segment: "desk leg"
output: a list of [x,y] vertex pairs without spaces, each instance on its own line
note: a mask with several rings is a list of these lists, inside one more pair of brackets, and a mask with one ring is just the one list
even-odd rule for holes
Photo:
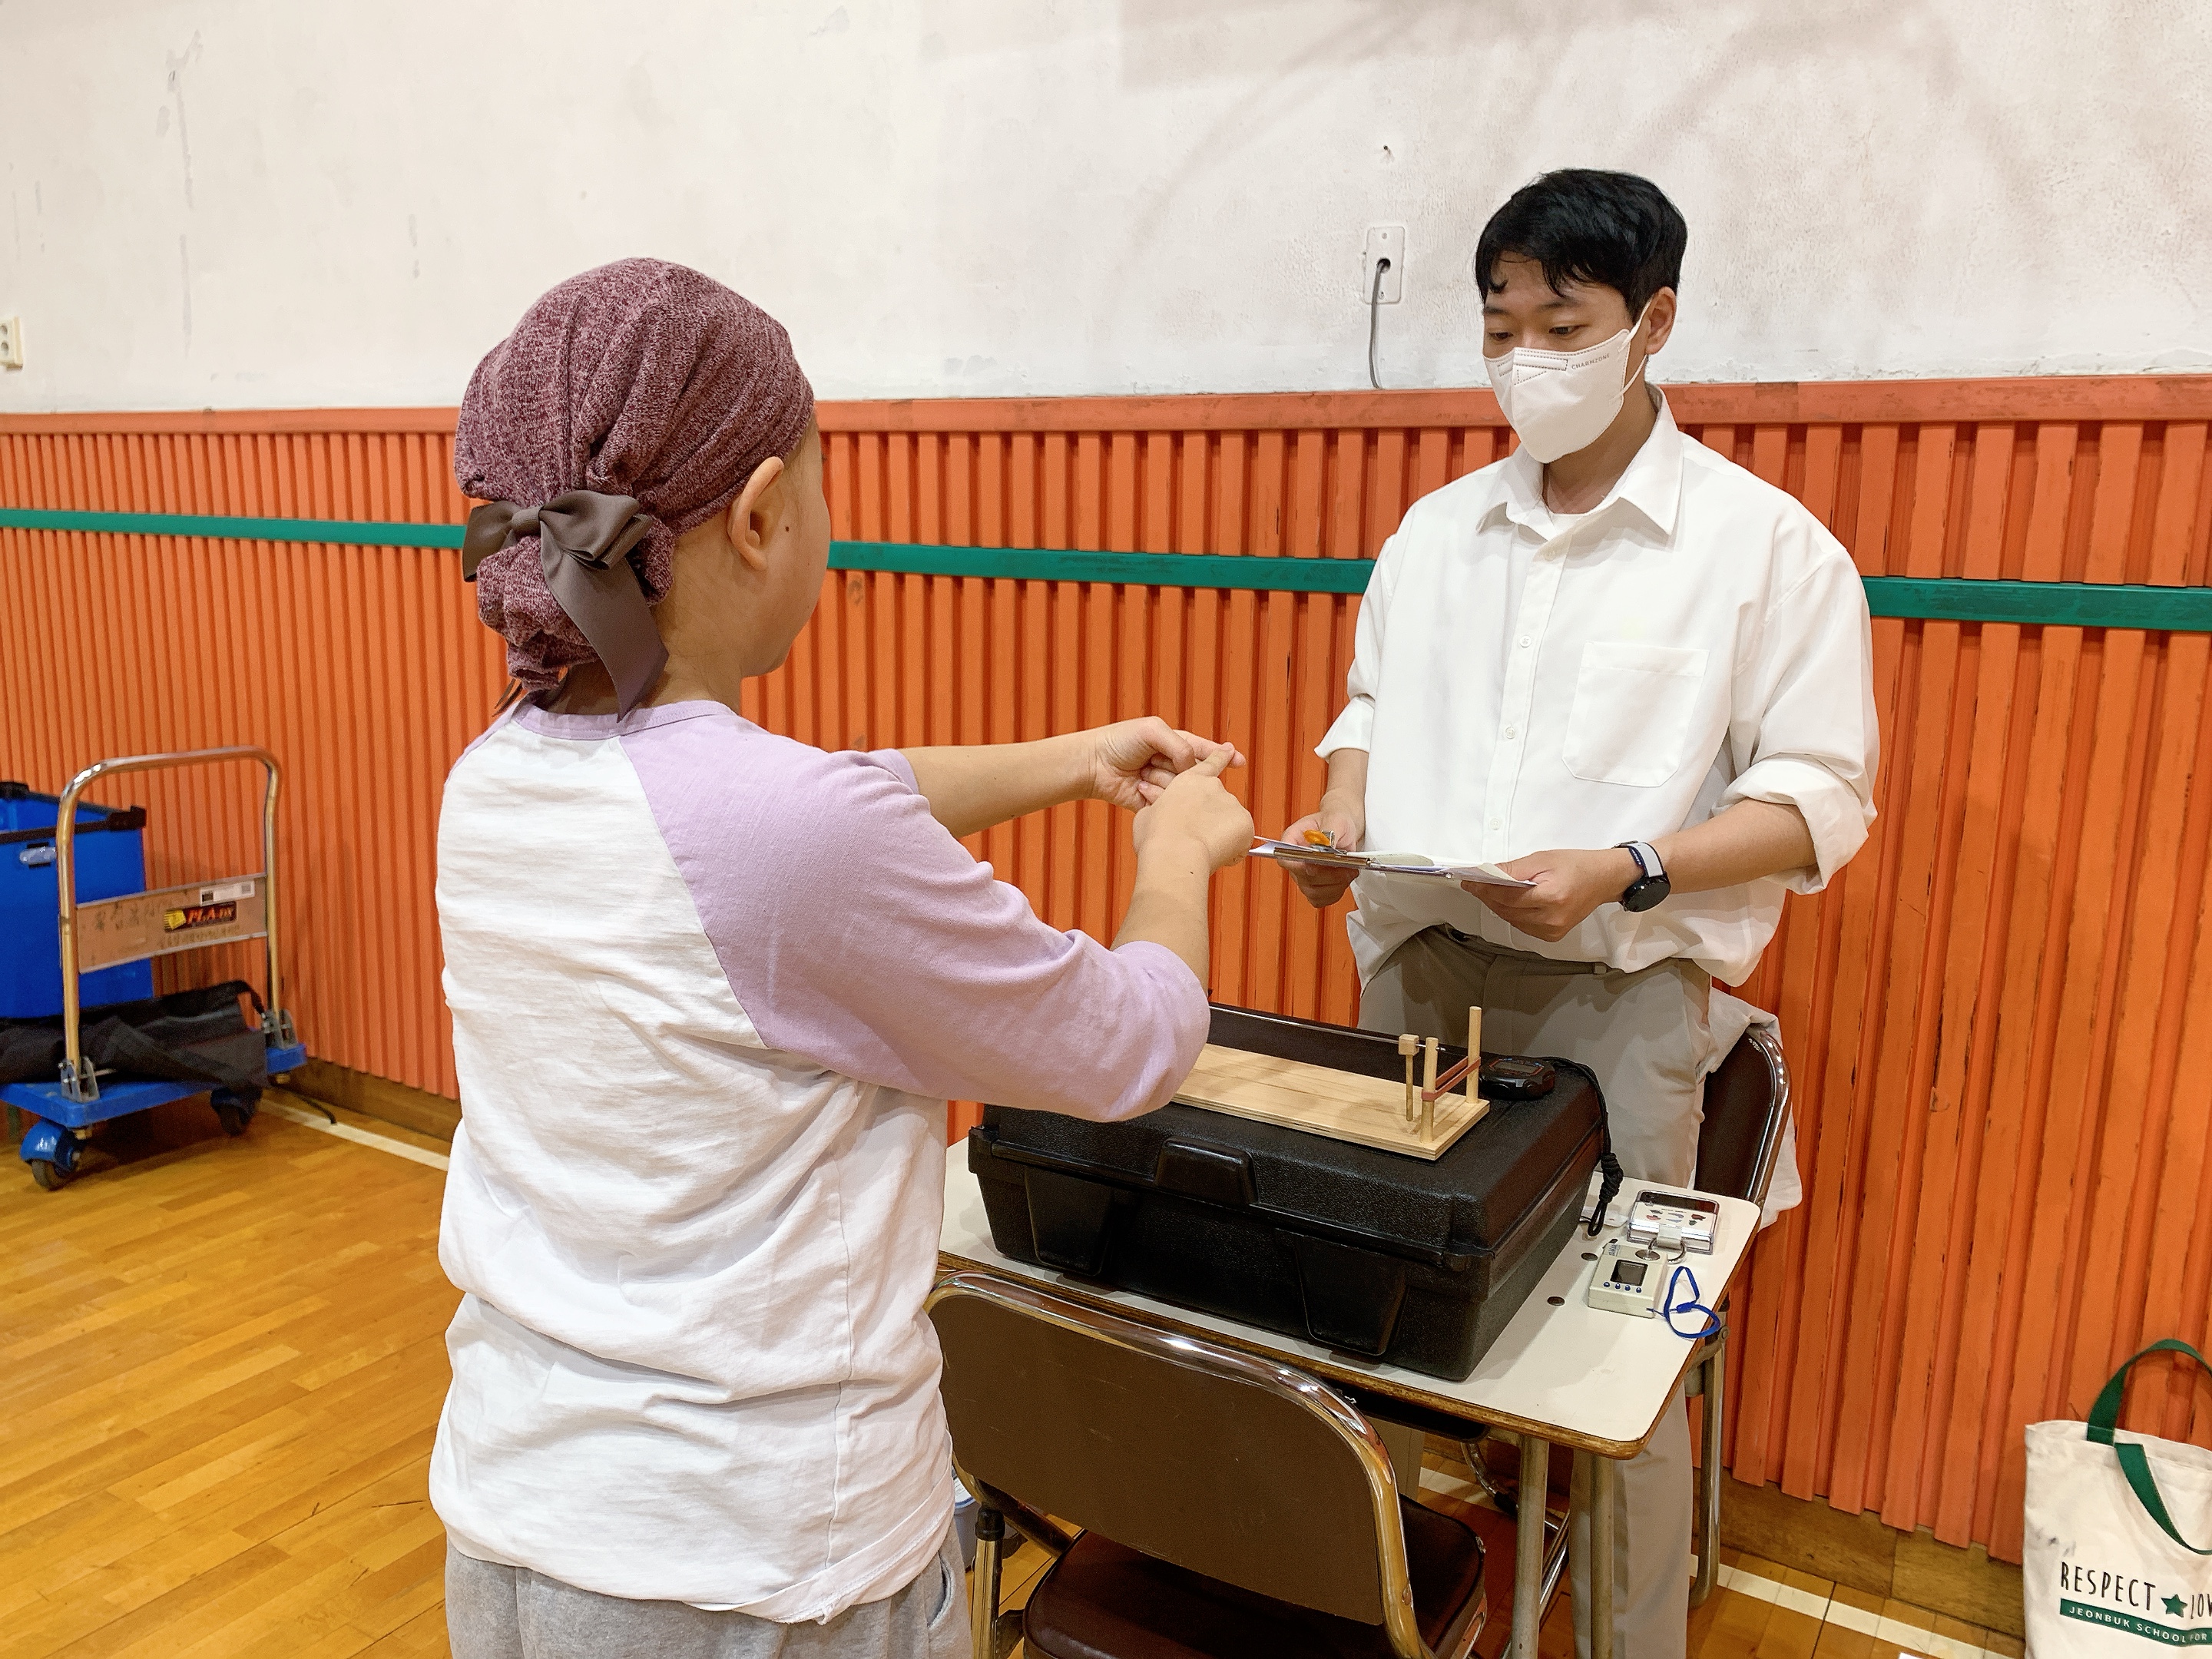
[[1711,1340],[1702,1369],[1702,1462],[1699,1471],[1698,1503],[1702,1528],[1697,1571],[1689,1602],[1692,1609],[1704,1604],[1716,1580],[1722,1492],[1720,1449],[1722,1445],[1725,1344],[1725,1333]]
[[1591,1523],[1590,1527],[1591,1659],[1613,1659],[1614,1643],[1614,1582],[1616,1500],[1619,1465],[1610,1457],[1592,1455],[1590,1458]]
[[1541,1619],[1546,1516],[1548,1493],[1549,1443],[1540,1437],[1525,1435],[1520,1437],[1521,1473],[1516,1522],[1512,1644],[1513,1659],[1537,1659],[1539,1632]]

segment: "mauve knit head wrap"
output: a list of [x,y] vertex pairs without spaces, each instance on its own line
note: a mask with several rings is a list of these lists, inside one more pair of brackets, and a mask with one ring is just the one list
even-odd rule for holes
[[[549,290],[474,370],[460,409],[454,453],[455,478],[469,496],[532,509],[574,489],[634,498],[652,521],[629,556],[648,604],[657,605],[669,589],[675,538],[725,509],[762,461],[793,452],[813,412],[813,395],[781,325],[738,294],[696,271],[661,261],[633,258],[589,270]],[[542,690],[559,684],[562,669],[594,656],[581,631],[549,591],[534,532],[483,558],[475,574],[480,618],[507,640],[507,672],[526,687]]]

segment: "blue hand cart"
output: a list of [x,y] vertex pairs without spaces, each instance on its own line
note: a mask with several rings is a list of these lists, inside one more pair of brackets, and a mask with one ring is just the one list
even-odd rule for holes
[[[0,1101],[33,1117],[19,1150],[40,1186],[51,1191],[66,1183],[78,1168],[81,1147],[95,1124],[180,1099],[207,1094],[226,1133],[240,1134],[255,1113],[257,1092],[187,1082],[118,1079],[88,1057],[83,1046],[80,977],[123,964],[258,938],[264,940],[266,996],[260,1023],[268,1075],[275,1078],[303,1064],[307,1055],[282,1000],[275,828],[280,770],[275,757],[258,746],[244,745],[102,760],[81,771],[58,801],[53,846],[58,916],[64,1053],[57,1081],[0,1084]],[[264,769],[262,868],[250,874],[85,901],[77,896],[78,799],[100,779],[122,773],[250,759]]]

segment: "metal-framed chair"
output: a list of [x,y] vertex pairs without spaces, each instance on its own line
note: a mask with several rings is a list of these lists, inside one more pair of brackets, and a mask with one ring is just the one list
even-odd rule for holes
[[[1291,1367],[1143,1326],[985,1274],[957,1274],[937,1288],[927,1304],[944,1353],[943,1390],[958,1471],[981,1504],[971,1616],[976,1659],[997,1659],[1021,1638],[1041,1659],[1206,1659],[1260,1652],[1296,1659],[1356,1656],[1465,1659],[1486,1624],[1482,1542],[1464,1523],[1400,1498],[1386,1449],[1364,1418],[1334,1389]],[[999,1546],[1007,1520],[1055,1556],[1020,1615],[1000,1615]],[[1064,1516],[1086,1529],[1071,1539],[1045,1516]]]

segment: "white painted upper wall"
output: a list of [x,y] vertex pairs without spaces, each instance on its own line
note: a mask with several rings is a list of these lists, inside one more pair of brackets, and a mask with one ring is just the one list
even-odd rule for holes
[[1469,259],[1483,219],[1512,188],[1548,167],[1586,164],[1642,171],[1674,197],[1692,227],[1681,322],[1661,377],[1688,381],[2212,368],[2212,8],[2197,0],[386,0],[372,7],[278,0],[0,0],[0,313],[23,317],[27,368],[0,374],[0,410],[446,404],[534,295],[578,269],[634,252],[689,262],[739,289],[787,322],[820,393],[830,397],[1255,391],[1364,386],[1367,314],[1357,289],[1364,227],[1408,227],[1404,302],[1380,313],[1384,384],[1401,387],[1481,382]]

